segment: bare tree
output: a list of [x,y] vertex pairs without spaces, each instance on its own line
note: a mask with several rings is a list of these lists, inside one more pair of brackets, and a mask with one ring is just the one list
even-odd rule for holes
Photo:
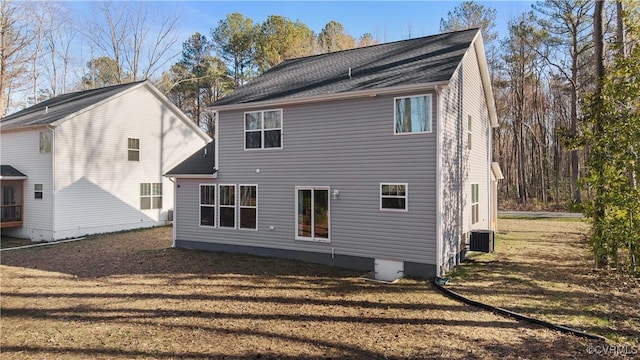
[[27,70],[24,64],[28,61],[29,57],[27,50],[33,39],[33,34],[28,25],[29,18],[26,3],[4,0],[0,2],[0,116],[4,116],[10,106],[11,93]]

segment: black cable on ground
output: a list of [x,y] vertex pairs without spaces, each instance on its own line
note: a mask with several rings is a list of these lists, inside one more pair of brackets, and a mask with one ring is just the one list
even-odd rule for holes
[[607,341],[604,337],[564,326],[555,324],[542,320],[534,318],[521,314],[505,309],[493,306],[470,299],[449,289],[446,288],[438,282],[438,277],[433,280],[436,288],[448,296],[455,299],[463,302],[467,304],[482,308],[502,315],[542,326],[565,333],[569,333],[584,338],[596,340]]

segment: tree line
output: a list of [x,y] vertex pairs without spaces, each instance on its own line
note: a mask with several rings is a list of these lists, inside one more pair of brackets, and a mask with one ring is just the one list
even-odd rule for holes
[[[640,4],[634,1],[544,0],[536,3],[531,10],[510,18],[507,35],[500,37],[495,29],[496,11],[488,6],[468,0],[455,7],[440,23],[441,32],[478,27],[482,29],[500,126],[494,132],[494,157],[500,164],[506,177],[499,185],[499,196],[502,208],[582,209],[594,223],[590,244],[597,264],[636,270],[640,249],[640,194],[638,189],[640,134],[639,108],[640,90],[640,45]],[[0,3],[0,114],[65,92],[151,78],[164,93],[202,128],[213,134],[214,115],[207,110],[207,105],[265,71],[287,59],[371,45],[379,42],[369,33],[353,38],[339,22],[331,21],[317,34],[301,21],[274,14],[259,24],[239,13],[229,14],[205,33],[196,33],[183,40],[181,53],[173,55],[172,50],[177,43],[177,16],[159,14],[144,3],[97,3],[94,17],[74,27],[63,2],[17,2],[8,0]],[[79,41],[90,44],[86,62],[79,73],[73,65],[73,49]],[[11,104],[12,91],[28,89],[32,96],[25,104]]]

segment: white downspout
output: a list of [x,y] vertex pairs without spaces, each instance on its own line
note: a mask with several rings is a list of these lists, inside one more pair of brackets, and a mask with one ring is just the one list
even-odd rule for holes
[[175,179],[171,177],[167,178],[174,184],[173,187],[173,211],[172,232],[172,248],[176,248],[176,237],[177,231],[176,233],[177,217],[177,183]]
[[[56,189],[56,164],[55,160],[56,156],[56,148],[55,129],[52,125],[47,125],[46,129],[51,131],[51,145],[52,167],[52,186],[51,192],[52,210],[52,236],[51,241],[55,241],[56,235],[56,203],[55,199]],[[47,109],[48,112],[48,106]]]
[[437,141],[436,182],[436,261],[436,276],[438,277],[442,275],[442,253],[443,249],[442,238],[442,199],[443,195],[442,188],[442,153],[443,131],[444,123],[442,111],[442,101],[441,97],[442,91],[437,85],[435,86],[437,105]]

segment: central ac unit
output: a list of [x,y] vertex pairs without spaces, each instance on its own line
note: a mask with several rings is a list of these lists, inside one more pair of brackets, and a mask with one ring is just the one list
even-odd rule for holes
[[489,253],[494,251],[494,231],[490,230],[472,230],[470,238],[470,246],[469,250]]

